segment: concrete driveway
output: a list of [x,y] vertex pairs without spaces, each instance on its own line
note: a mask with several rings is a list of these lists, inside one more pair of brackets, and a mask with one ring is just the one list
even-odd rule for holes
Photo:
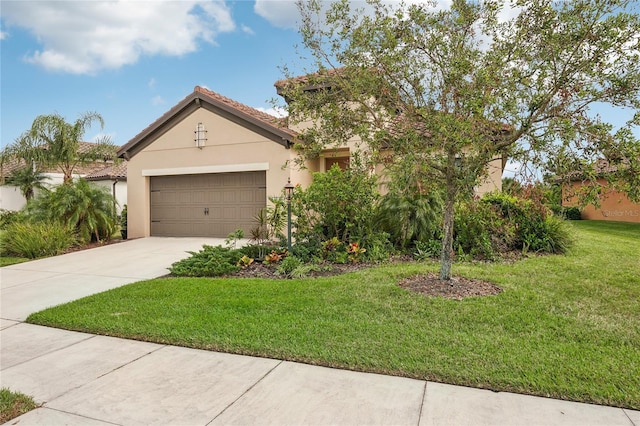
[[130,283],[168,274],[167,267],[176,261],[188,256],[187,251],[197,251],[205,244],[213,245],[224,244],[224,239],[204,238],[165,238],[151,237],[126,241],[97,248],[0,268],[0,316],[4,319],[23,321],[32,313],[53,306]]

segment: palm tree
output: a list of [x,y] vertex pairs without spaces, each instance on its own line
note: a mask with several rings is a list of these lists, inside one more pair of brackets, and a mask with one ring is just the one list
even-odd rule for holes
[[5,184],[18,187],[25,198],[28,201],[33,198],[35,189],[45,189],[44,181],[48,179],[35,165],[31,166],[27,165],[13,171],[11,175],[6,178]]
[[49,167],[56,168],[61,171],[64,177],[64,183],[69,183],[72,179],[74,171],[78,166],[101,160],[115,159],[117,147],[106,136],[100,139],[88,149],[81,149],[80,143],[85,133],[95,122],[99,122],[101,130],[104,125],[104,120],[98,113],[92,112],[83,113],[74,123],[67,123],[64,117],[58,114],[42,115],[38,116],[33,122],[31,129],[17,140],[10,150],[16,156],[24,159],[28,162],[35,161],[42,167]]
[[27,205],[29,215],[36,221],[60,221],[70,226],[74,227],[82,241],[109,239],[116,228],[117,220],[113,210],[114,200],[107,188],[96,186],[81,178],[68,184],[59,186],[53,191],[46,191]]

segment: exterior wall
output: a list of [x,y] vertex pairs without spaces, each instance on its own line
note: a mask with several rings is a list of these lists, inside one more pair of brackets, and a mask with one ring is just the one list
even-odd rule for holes
[[[480,198],[485,194],[494,191],[501,191],[502,187],[502,177],[503,171],[502,162],[502,158],[496,158],[487,165],[487,176],[479,185],[474,188],[474,194]],[[336,149],[332,147],[321,154],[319,159],[313,163],[312,168],[310,163],[308,163],[309,171],[325,171],[325,159],[332,155],[339,156],[363,150],[366,154],[367,147],[361,143],[360,139],[353,137],[344,148]],[[383,195],[389,191],[387,185],[389,178],[385,173],[384,166],[379,164],[375,168],[374,173],[378,174],[379,191]],[[290,127],[295,131],[300,132],[310,128],[313,123],[309,120]],[[305,186],[311,183],[311,177],[307,176],[306,178],[300,177],[300,180],[306,182]],[[392,155],[389,151],[382,155]]]
[[[19,188],[8,185],[2,185],[0,188],[0,208],[5,210],[18,211],[25,207],[26,203],[26,199],[21,193]],[[61,173],[42,173],[47,178],[43,181],[44,185],[50,189],[62,184],[64,180],[64,175]],[[37,189],[34,190],[34,196],[37,197],[40,191]],[[76,179],[82,175],[74,175]]]
[[[592,205],[587,205],[581,212],[582,219],[589,220],[620,221],[625,222],[640,223],[640,204],[631,202],[626,195],[617,191],[607,190],[601,198],[599,209]],[[565,195],[567,191],[563,190],[563,205],[568,206],[578,206],[578,201],[576,196],[569,196],[569,200],[565,201]],[[570,194],[578,193],[582,183],[578,181],[576,182],[571,182],[571,189]],[[597,182],[606,188],[607,183],[605,179],[601,179]]]
[[[291,157],[292,151],[273,141],[203,108],[199,108],[131,158],[128,164],[127,176],[128,190],[127,198],[128,212],[128,234],[130,238],[145,237],[150,235],[150,176],[160,175],[208,173],[238,171],[266,170],[267,190],[267,197],[280,195],[289,175],[289,169],[282,168]],[[207,141],[202,149],[197,148],[194,139],[194,130],[199,122],[203,123],[207,131]],[[296,184],[295,178],[291,182]]]
[[114,182],[116,182],[115,187],[115,196],[117,204],[116,209],[119,215],[127,201],[127,182],[118,180],[117,182],[113,180],[101,180],[99,181],[91,181],[92,184],[106,188],[110,191],[108,192],[113,195],[114,191]]
[[6,210],[17,211],[23,208],[26,204],[26,200],[18,188],[13,186],[6,185],[2,185],[0,188],[0,208]]
[[474,190],[474,194],[479,197],[481,197],[485,194],[494,191],[502,191],[502,177],[503,171],[501,158],[498,158],[491,161],[487,166],[487,170],[488,174],[484,181],[477,186]]

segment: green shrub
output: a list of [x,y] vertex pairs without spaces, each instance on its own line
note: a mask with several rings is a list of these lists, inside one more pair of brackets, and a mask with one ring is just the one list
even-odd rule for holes
[[233,249],[237,249],[237,247],[238,241],[244,238],[244,230],[241,228],[237,228],[236,230],[228,234],[227,238],[225,239],[225,243],[228,247]]
[[433,258],[437,258],[441,255],[442,241],[437,239],[433,239],[426,242],[416,241],[414,245],[414,251],[413,256],[417,261],[422,261]]
[[292,255],[298,258],[306,263],[321,259],[321,244],[319,240],[312,239],[312,240],[301,241],[297,241],[292,247]]
[[361,246],[366,247],[367,250],[364,257],[367,261],[374,262],[380,262],[387,261],[395,252],[394,247],[390,240],[390,234],[383,232],[374,232],[363,237]]
[[554,215],[560,218],[571,220],[582,220],[580,208],[576,207],[567,207],[559,205],[553,205],[549,207],[554,214]]
[[302,264],[294,269],[289,275],[290,278],[297,279],[304,278],[313,272],[321,271],[321,268],[317,264],[309,263],[307,264]]
[[26,220],[26,217],[24,213],[20,211],[15,211],[0,209],[0,230],[3,230],[13,223]]
[[537,251],[548,253],[561,254],[565,253],[570,249],[574,242],[569,225],[563,220],[554,216],[550,216],[546,218],[541,227],[536,247]]
[[465,203],[461,203],[456,210],[456,214],[454,220],[454,250],[458,253],[468,254],[472,257],[490,260],[495,259],[497,252],[494,246],[492,236],[493,230],[500,227],[498,223],[498,217],[489,204],[472,201]]
[[126,231],[128,226],[128,211],[126,203],[123,207],[119,217],[119,221],[120,227],[121,229]]
[[299,268],[303,265],[302,261],[294,256],[288,255],[290,256],[285,257],[277,267],[276,272],[280,275],[286,276],[291,279],[293,271]]
[[32,259],[36,258],[56,255],[60,254],[77,242],[72,227],[58,222],[24,222],[20,223],[16,222],[8,226],[5,233],[3,233],[2,250],[3,254],[15,255]]
[[250,238],[259,245],[269,244],[275,240],[287,238],[282,231],[287,224],[287,209],[284,201],[285,196],[279,197],[269,197],[270,205],[260,210],[254,218],[256,226],[250,230]]
[[582,220],[580,208],[576,207],[564,207],[563,210],[564,217],[569,220]]
[[292,198],[292,211],[295,216],[294,226],[296,230],[295,238],[302,241],[315,239],[322,241],[337,237],[341,242],[346,243],[350,240],[359,240],[364,236],[372,232],[374,205],[378,197],[376,179],[365,169],[352,162],[351,167],[343,171],[335,164],[327,173],[313,173],[313,181],[306,190],[296,186]]
[[564,253],[571,245],[570,231],[562,220],[552,215],[542,202],[541,196],[528,199],[519,198],[503,193],[486,194],[479,202],[475,200],[460,204],[456,212],[454,246],[459,255],[468,255],[473,258],[493,259],[500,253],[514,250],[553,253]]
[[427,241],[433,238],[441,228],[442,204],[439,195],[434,191],[424,195],[417,192],[398,192],[389,193],[382,197],[376,209],[375,222],[378,229],[388,233],[393,244],[402,249],[406,249],[415,241]]
[[198,277],[207,277],[228,275],[237,272],[240,268],[237,264],[244,254],[239,250],[235,250],[225,247],[204,245],[202,250],[198,252],[188,252],[192,256],[174,263],[169,267],[170,273],[177,276]]
[[266,255],[270,253],[274,249],[273,245],[249,244],[238,249],[241,253],[251,258],[263,260]]
[[117,225],[117,218],[114,210],[115,200],[107,188],[95,185],[83,179],[58,186],[54,191],[44,191],[35,199],[28,203],[27,212],[33,221],[61,221],[73,227],[76,231],[81,241],[86,242],[93,240],[109,239],[116,229]]

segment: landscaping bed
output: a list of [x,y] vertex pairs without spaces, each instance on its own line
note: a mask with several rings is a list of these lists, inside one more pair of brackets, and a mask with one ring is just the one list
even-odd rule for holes
[[[399,282],[399,286],[413,292],[432,297],[442,297],[457,300],[461,300],[467,297],[498,295],[503,290],[494,284],[487,281],[463,277],[453,277],[448,281],[442,281],[436,273],[414,275]],[[335,276],[376,266],[375,264],[359,263],[351,264],[325,264],[310,272],[306,277],[311,278]],[[276,268],[271,265],[266,265],[262,263],[252,263],[229,277],[245,278],[282,279]]]

